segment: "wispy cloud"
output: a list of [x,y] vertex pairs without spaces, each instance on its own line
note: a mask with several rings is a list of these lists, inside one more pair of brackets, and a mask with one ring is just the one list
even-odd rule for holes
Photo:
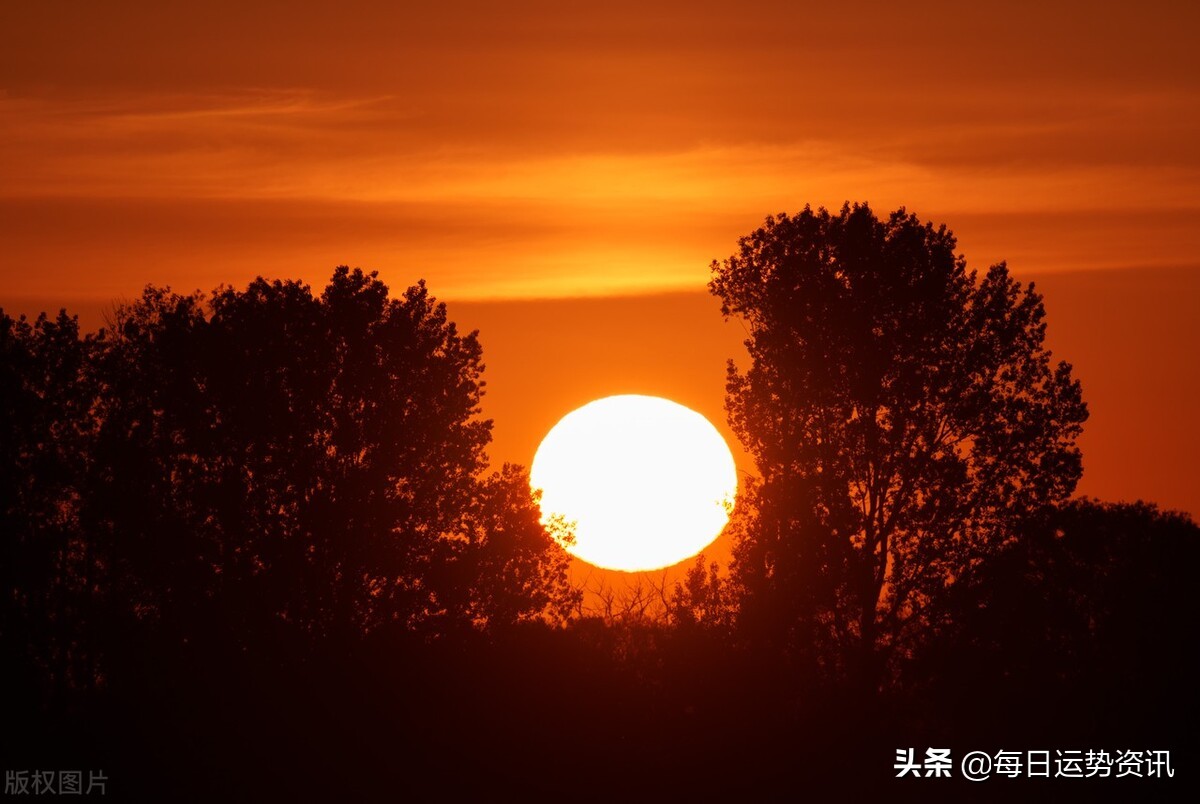
[[[953,227],[969,257],[1020,257],[1031,270],[1143,264],[1195,264],[1199,236],[1181,223],[1200,207],[1200,70],[1186,30],[1197,12],[1138,7],[1101,15],[1062,5],[991,9],[931,0],[910,8],[886,4],[850,15],[831,7],[772,3],[752,14],[718,3],[625,4],[620,11],[542,1],[518,13],[484,2],[453,10],[360,0],[353,14],[310,11],[283,19],[259,10],[184,19],[167,8],[140,3],[142,26],[128,30],[96,7],[80,8],[72,25],[59,25],[50,4],[23,6],[0,31],[0,179],[3,292],[37,285],[16,260],[36,261],[76,286],[100,294],[128,280],[126,262],[154,263],[155,278],[203,286],[270,270],[353,262],[400,274],[436,277],[442,291],[464,297],[614,293],[702,286],[709,263],[769,213],[866,199],[882,210],[902,205]],[[1137,219],[1136,238],[1118,222]]]

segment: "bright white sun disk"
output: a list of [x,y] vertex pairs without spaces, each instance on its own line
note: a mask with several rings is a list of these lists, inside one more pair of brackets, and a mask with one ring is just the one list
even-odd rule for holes
[[651,570],[671,565],[698,554],[718,536],[727,522],[737,484],[735,463],[726,441],[704,416],[678,404],[656,396],[622,395],[596,400],[568,414],[552,428],[540,445],[531,468],[531,485],[542,491],[543,522],[557,515],[574,524],[575,541],[566,548],[580,559],[599,567],[628,571]]

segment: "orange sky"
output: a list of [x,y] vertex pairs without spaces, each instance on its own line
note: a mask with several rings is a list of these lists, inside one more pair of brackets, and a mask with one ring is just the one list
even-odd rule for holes
[[320,10],[293,3],[43,2],[0,5],[0,306],[17,313],[68,305],[94,327],[104,307],[152,282],[187,291],[245,282],[258,273],[323,282],[339,262],[376,270],[396,289],[424,276],[465,325],[483,329],[498,458],[528,463],[539,433],[577,402],[622,390],[666,393],[720,421],[723,365],[742,337],[702,294],[711,259],[724,257],[767,213],[867,199],[881,213],[900,205],[951,227],[973,268],[1006,258],[1018,278],[1037,278],[1046,288],[1052,346],[1076,364],[1094,414],[1086,432],[1084,491],[1111,498],[1142,497],[1200,513],[1200,431],[1193,412],[1200,272],[1200,47],[1200,5],[1176,2],[947,3],[674,2],[414,4],[359,0]]

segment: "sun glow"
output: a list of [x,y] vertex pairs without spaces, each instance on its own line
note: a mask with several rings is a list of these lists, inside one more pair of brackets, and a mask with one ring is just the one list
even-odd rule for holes
[[737,486],[736,466],[726,441],[705,417],[679,404],[656,396],[620,395],[593,401],[562,418],[543,439],[531,467],[531,485],[542,491],[541,504],[544,523],[556,516],[574,524],[574,541],[565,545],[572,554],[591,564],[608,569],[636,571],[664,568],[698,554],[718,536],[727,522]]

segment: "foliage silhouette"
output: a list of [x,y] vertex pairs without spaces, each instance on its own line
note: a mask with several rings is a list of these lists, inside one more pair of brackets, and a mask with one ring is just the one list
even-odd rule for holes
[[32,705],[66,686],[86,682],[93,672],[87,620],[97,566],[91,545],[80,537],[80,490],[85,469],[82,460],[91,432],[89,413],[94,387],[86,367],[99,342],[80,338],[76,320],[62,313],[54,320],[42,315],[32,324],[24,319],[14,320],[0,312],[0,640],[0,663],[15,675],[27,675],[26,689],[32,692],[13,705]]
[[[392,299],[376,277],[340,267],[320,295],[298,282],[265,282],[204,297],[150,288],[97,335],[82,336],[73,318],[0,321],[0,650],[9,690],[0,753],[10,767],[105,767],[117,800],[362,800],[408,794],[423,800],[722,800],[794,798],[797,793],[924,798],[931,788],[894,779],[890,759],[898,745],[1173,748],[1183,778],[1186,734],[1197,714],[1196,659],[1186,638],[1197,613],[1191,590],[1200,532],[1192,520],[1144,505],[1065,500],[1080,470],[1074,442],[1085,411],[1068,367],[1053,368],[1043,347],[1041,300],[995,268],[980,282],[953,255],[953,238],[898,212],[884,222],[858,207],[769,220],[714,279],[730,313],[750,319],[752,367],[730,375],[730,412],[763,471],[750,506],[738,506],[736,559],[729,577],[701,555],[673,585],[664,574],[613,587],[599,577],[586,602],[566,581],[567,557],[543,526],[523,468],[486,472],[487,423],[479,419],[483,356],[474,335],[461,335],[421,284]],[[1128,796],[1128,784],[1088,788],[1088,794]],[[871,599],[886,535],[885,580]],[[1143,779],[1154,799],[1174,792]],[[1062,795],[1052,784],[1027,795]]]
[[890,662],[906,652],[943,617],[946,588],[970,576],[985,558],[1019,535],[1026,518],[1071,494],[1082,468],[1075,442],[1087,413],[1068,364],[1053,364],[1043,344],[1044,312],[1040,295],[1010,278],[1004,264],[995,265],[980,280],[954,252],[954,235],[900,210],[880,221],[866,204],[767,218],[764,226],[740,240],[738,252],[713,268],[710,290],[721,299],[723,314],[743,319],[749,329],[750,368],[728,367],[727,406],[730,423],[755,460],[761,478],[744,493],[733,567],[746,626],[784,650],[812,646],[828,668],[874,687]]
[[721,575],[717,562],[705,563],[705,556],[701,553],[687,570],[682,581],[676,583],[668,603],[668,614],[672,623],[679,627],[717,629],[726,631],[732,627],[736,616],[736,606],[728,579]]
[[[578,596],[566,581],[567,555],[542,526],[524,469],[511,466],[485,477],[490,422],[478,418],[483,387],[481,349],[474,333],[462,335],[421,283],[394,299],[375,275],[340,267],[319,297],[303,283],[257,280],[245,290],[219,289],[210,301],[151,287],[97,336],[80,339],[74,320],[26,322],[2,318],[6,462],[3,467],[4,581],[3,643],[29,666],[42,666],[57,680],[86,685],[98,679],[100,645],[62,627],[101,632],[112,659],[138,663],[147,638],[194,658],[327,639],[341,643],[383,626],[438,636],[462,628],[496,629],[534,618],[560,621]],[[63,651],[83,654],[87,672],[80,676]]]
[[1010,543],[967,581],[951,590],[949,608],[957,614],[917,655],[908,671],[916,686],[915,696],[938,703],[945,729],[963,737],[973,730],[994,740],[1015,729],[1079,740],[1081,735],[1102,735],[1111,740],[1164,740],[1163,713],[1195,712],[1200,701],[1193,682],[1197,664],[1190,644],[1179,636],[1194,629],[1194,568],[1200,560],[1200,527],[1183,513],[1162,511],[1146,503],[1104,503],[1082,498],[1045,511],[1025,531],[1024,538]]

